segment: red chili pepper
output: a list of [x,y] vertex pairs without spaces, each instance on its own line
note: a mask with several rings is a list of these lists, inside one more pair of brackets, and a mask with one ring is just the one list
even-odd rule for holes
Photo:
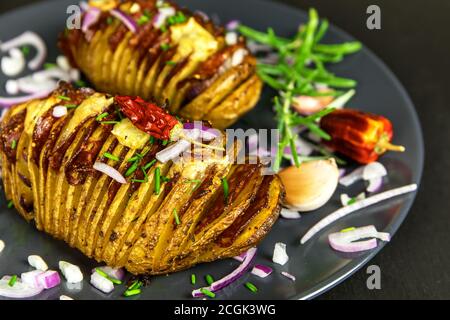
[[120,106],[121,110],[128,119],[138,128],[156,138],[162,140],[170,140],[171,138],[172,129],[181,123],[177,119],[162,108],[152,103],[146,102],[139,97],[117,96],[115,98],[116,103]]
[[366,164],[377,161],[380,155],[388,151],[404,152],[405,148],[401,146],[396,146],[391,143],[393,136],[393,127],[391,122],[386,118],[381,116],[350,109],[343,109],[334,111],[321,119],[320,127],[325,131],[333,138],[329,141],[324,141],[325,144],[334,150],[362,164]]

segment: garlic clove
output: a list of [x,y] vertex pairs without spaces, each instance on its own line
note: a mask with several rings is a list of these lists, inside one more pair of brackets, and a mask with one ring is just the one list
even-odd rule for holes
[[301,212],[306,212],[315,210],[326,204],[331,198],[337,188],[339,177],[339,171],[334,159],[307,162],[303,163],[299,168],[293,166],[285,169],[279,173],[279,175],[285,187],[286,192],[285,203],[286,207]]

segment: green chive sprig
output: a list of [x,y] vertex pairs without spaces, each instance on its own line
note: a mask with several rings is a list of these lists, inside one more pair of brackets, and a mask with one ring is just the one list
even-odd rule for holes
[[216,294],[215,296],[215,293],[214,293],[209,290],[205,288],[201,288],[200,290],[204,295],[209,297],[211,298],[215,298]]
[[258,289],[255,285],[250,282],[246,282],[245,285],[245,287],[254,293],[255,293],[259,290]]
[[196,275],[195,274],[191,274],[191,284],[194,285],[196,284]]
[[177,210],[174,208],[173,213],[175,220],[175,221],[177,225],[180,225],[181,223]]
[[9,281],[8,284],[8,286],[13,287],[17,281],[17,275],[13,275]]
[[205,280],[208,285],[208,286],[212,284],[213,282],[214,284],[214,279],[211,275],[207,274],[205,277]]
[[120,161],[120,158],[110,153],[106,152],[102,155],[106,158],[114,161]]
[[160,194],[161,182],[161,174],[160,169],[158,166],[155,170],[155,174],[154,178],[155,182],[155,194],[158,195]]
[[227,178],[223,178],[221,179],[222,183],[223,190],[225,201],[227,201],[229,196],[229,186]]
[[118,285],[122,284],[122,281],[119,280],[111,277],[103,271],[101,269],[97,268],[95,270],[98,274],[114,283],[114,284]]

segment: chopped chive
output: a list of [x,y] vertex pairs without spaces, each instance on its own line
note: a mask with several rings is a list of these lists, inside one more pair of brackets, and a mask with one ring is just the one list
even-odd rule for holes
[[138,25],[140,26],[145,24],[149,22],[150,21],[150,17],[146,16],[147,15],[142,15],[137,21]]
[[156,139],[152,136],[150,136],[149,143],[150,144],[154,144],[154,141]]
[[205,288],[201,288],[200,291],[205,295],[211,298],[215,298],[216,295],[212,292]]
[[78,105],[74,104],[69,104],[64,106],[68,109],[73,109],[78,107]]
[[140,289],[141,285],[142,287],[142,282],[138,280],[137,280],[133,282],[132,285],[126,290],[129,291],[139,289]]
[[108,277],[109,280],[115,284],[118,285],[122,284],[122,281],[111,277]]
[[170,142],[168,140],[164,140],[162,143],[163,146],[168,146],[166,145]]
[[128,177],[132,175],[138,168],[138,163],[136,162],[132,164],[128,169],[125,174],[126,177]]
[[195,274],[191,274],[191,284],[194,285],[196,284],[196,275]]
[[23,46],[21,49],[22,52],[25,57],[29,55],[30,51],[30,47],[28,46]]
[[109,113],[107,112],[105,112],[97,116],[96,120],[99,121],[102,119],[103,119],[109,115]]
[[160,169],[158,166],[155,170],[155,194],[158,195],[160,194],[160,175],[161,177]]
[[209,274],[205,276],[205,280],[208,285],[210,285],[214,282],[214,278],[210,275]]
[[156,163],[156,159],[153,160],[145,165],[143,168],[145,170],[147,170],[151,167]]
[[134,156],[127,161],[128,162],[134,162],[140,159],[139,155],[135,155],[137,156]]
[[44,69],[48,70],[51,69],[56,68],[57,66],[56,64],[52,63],[45,63],[44,65]]
[[17,275],[13,275],[9,281],[8,284],[10,287],[13,287],[15,284],[17,280]]
[[352,231],[356,229],[355,227],[349,227],[351,228],[347,228],[340,231],[342,233],[344,233]]
[[82,87],[86,87],[87,83],[82,80],[78,80],[73,83],[76,85],[76,86],[81,88]]
[[17,143],[17,141],[16,140],[12,140],[11,145],[11,149],[14,149],[12,150],[16,149]]
[[245,286],[251,291],[255,293],[258,291],[257,287],[253,284],[249,282],[247,282],[246,284],[245,282]]
[[164,33],[167,31],[167,27],[164,25],[163,24],[160,28],[161,32]]
[[101,269],[97,268],[95,269],[97,273],[101,275],[103,277],[109,280],[115,284],[119,285],[122,284],[122,281],[119,280],[111,277],[103,271]]
[[160,44],[162,45],[160,46],[163,51],[166,51],[170,49],[171,48],[170,44],[166,43],[162,43],[164,44]]
[[197,179],[193,179],[195,180],[187,180],[186,183],[193,183],[197,184],[201,182],[201,180]]
[[176,209],[174,207],[173,213],[175,220],[176,224],[179,225],[181,224],[181,222]]
[[347,205],[351,205],[357,202],[357,200],[355,196],[354,198],[352,198],[348,201]]
[[147,183],[148,181],[148,179],[132,179],[131,181],[135,183]]
[[165,176],[162,176],[161,179],[163,182],[169,182],[171,179]]
[[112,17],[108,17],[106,21],[108,25],[111,25],[113,22],[113,18]]
[[13,200],[9,200],[11,201],[8,201],[7,208],[11,209],[12,207],[13,209],[14,205]]
[[118,121],[102,121],[99,123],[103,124],[107,124],[108,125],[113,124],[117,124],[121,122]]
[[104,157],[114,161],[118,161],[120,160],[119,157],[112,155],[111,153],[105,152],[103,155]]
[[228,182],[226,178],[222,178],[222,183],[224,195],[225,200],[227,200],[229,195],[229,186]]
[[141,294],[141,290],[139,289],[135,289],[133,290],[128,290],[124,292],[124,296],[127,297],[129,297]]
[[70,97],[59,95],[58,98],[62,100],[69,101],[71,101]]
[[177,62],[173,61],[166,61],[166,65],[174,66],[178,63]]

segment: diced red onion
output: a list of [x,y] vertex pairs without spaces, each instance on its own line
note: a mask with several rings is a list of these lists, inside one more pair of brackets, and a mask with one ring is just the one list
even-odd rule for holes
[[46,262],[43,259],[43,258],[37,255],[32,255],[28,256],[28,262],[30,265],[31,266],[38,270],[45,271],[47,271],[48,270],[48,266]]
[[103,173],[109,176],[109,177],[122,184],[126,184],[127,182],[123,175],[114,168],[104,163],[100,162],[95,162],[93,167],[94,169]]
[[30,31],[26,31],[21,35],[6,42],[0,43],[0,47],[1,51],[5,52],[10,50],[14,48],[18,48],[27,45],[31,45],[35,48],[37,53],[35,57],[28,63],[28,67],[33,70],[36,70],[41,67],[45,60],[47,55],[47,49],[45,43],[39,35],[34,32]]
[[387,175],[387,171],[385,167],[381,163],[377,162],[373,162],[365,166],[363,171],[362,178],[367,181],[369,181],[373,179],[383,177]]
[[[123,280],[125,276],[125,272],[123,268],[112,268],[108,266],[105,266],[97,268],[104,272],[109,276],[114,279],[121,280]],[[95,269],[92,271],[95,272]]]
[[284,265],[288,262],[289,258],[289,257],[286,250],[286,244],[279,242],[275,244],[272,261],[275,263],[282,265]]
[[293,220],[300,219],[301,217],[300,213],[296,211],[291,210],[284,208],[281,209],[280,215],[285,219]]
[[109,293],[113,291],[114,290],[114,286],[113,282],[97,273],[98,272],[93,272],[91,275],[90,282],[94,287],[101,291],[105,293]]
[[265,278],[271,274],[272,274],[273,270],[273,269],[267,266],[263,265],[255,265],[252,270],[251,273],[261,278]]
[[240,21],[238,20],[233,20],[229,21],[226,25],[225,28],[230,31],[234,31],[238,29],[240,25]]
[[23,283],[28,285],[32,287],[39,288],[43,288],[43,285],[39,282],[39,278],[37,278],[45,272],[40,270],[35,270],[33,271],[32,271],[24,273],[21,274],[21,279]]
[[53,109],[53,114],[52,112],[53,117],[58,118],[59,118],[63,117],[67,115],[68,111],[67,107],[63,106],[55,106]]
[[247,252],[244,252],[238,256],[233,257],[233,259],[239,261],[239,262],[243,262],[244,261],[247,254]]
[[377,192],[382,188],[383,184],[383,177],[378,177],[370,180],[369,179],[369,184],[366,190],[368,191],[366,192],[373,193]]
[[38,281],[40,285],[42,285],[44,289],[49,289],[58,286],[61,282],[61,280],[58,272],[50,270],[47,271],[37,276],[37,281]]
[[353,204],[339,209],[329,215],[321,220],[312,227],[308,231],[301,239],[301,244],[305,243],[321,230],[337,220],[350,214],[356,211],[378,203],[391,198],[408,193],[413,192],[417,190],[417,184],[411,184],[398,188],[387,191],[373,196],[357,202]]
[[5,75],[10,77],[14,77],[22,73],[25,68],[26,64],[25,58],[22,52],[17,48],[12,48],[9,52],[9,56],[4,56],[1,60],[1,67],[2,71]]
[[[256,255],[257,250],[256,248],[252,248],[247,251],[246,256],[244,260],[240,266],[228,275],[219,280],[212,283],[210,287],[204,288],[212,292],[218,291],[229,285],[238,279],[248,270]],[[193,297],[201,297],[205,295],[201,291],[201,289],[197,289],[192,292]]]
[[21,282],[19,278],[13,286],[9,286],[9,278],[4,277],[0,282],[0,296],[10,298],[21,299],[30,298],[35,296],[39,294],[43,291],[43,287],[33,287]]
[[125,13],[118,9],[114,9],[110,11],[111,15],[112,15],[121,21],[132,33],[136,33],[138,28],[137,23],[129,16],[125,14]]
[[287,272],[284,271],[280,273],[282,274],[282,275],[291,280],[295,282],[296,281],[296,277],[291,274]]
[[98,8],[88,6],[86,9],[86,12],[83,18],[82,27],[81,29],[83,33],[87,33],[89,31],[90,27],[97,23],[101,15],[101,10]]
[[[372,249],[377,247],[377,238],[383,241],[390,241],[390,235],[387,233],[379,233],[373,225],[369,226],[363,227],[348,231],[342,232],[333,233],[328,236],[329,243],[332,248],[338,251],[348,253],[364,251]],[[363,239],[368,239],[370,240],[361,241],[357,241]],[[370,239],[368,238],[376,238],[374,239]]]

